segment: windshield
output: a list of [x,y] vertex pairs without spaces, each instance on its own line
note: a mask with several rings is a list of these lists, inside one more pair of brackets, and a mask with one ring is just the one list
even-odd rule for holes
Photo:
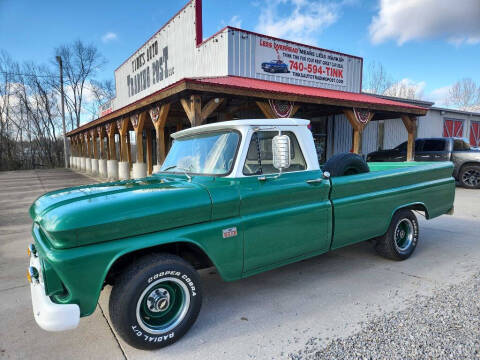
[[232,168],[240,137],[239,133],[232,131],[222,131],[224,132],[207,133],[174,140],[171,148],[160,171],[167,172],[182,172],[207,175],[225,175],[229,173]]

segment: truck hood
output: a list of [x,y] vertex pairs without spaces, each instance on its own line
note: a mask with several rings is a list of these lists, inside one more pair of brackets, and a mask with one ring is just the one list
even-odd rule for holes
[[211,217],[211,200],[208,191],[200,185],[192,183],[180,178],[155,176],[145,179],[96,184],[63,189],[47,193],[36,200],[30,208],[30,214],[34,222],[38,223],[43,232],[54,247],[63,249],[127,237],[209,221]]

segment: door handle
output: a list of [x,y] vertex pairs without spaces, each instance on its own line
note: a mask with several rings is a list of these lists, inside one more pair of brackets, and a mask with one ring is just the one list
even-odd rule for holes
[[307,180],[305,181],[309,184],[314,184],[323,182],[323,179],[321,178],[316,179]]

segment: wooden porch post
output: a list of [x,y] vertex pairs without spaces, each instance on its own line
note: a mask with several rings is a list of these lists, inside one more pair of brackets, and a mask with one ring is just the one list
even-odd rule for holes
[[97,159],[98,161],[98,156],[97,139],[97,133],[96,129],[92,129],[94,130],[91,130],[92,143],[93,149],[93,159]]
[[83,144],[83,136],[81,133],[79,136],[79,149],[80,157],[84,157]]
[[128,118],[124,118],[116,121],[116,125],[119,133],[120,157],[120,161],[118,165],[118,175],[120,180],[125,180],[130,178],[130,164],[128,161],[128,152],[127,145],[128,147],[127,139],[129,120]]
[[181,104],[190,122],[192,127],[202,125],[207,118],[224,102],[225,98],[212,98],[202,109],[202,101],[200,95],[191,95],[189,100],[183,99],[185,98],[180,99]]
[[86,158],[91,158],[91,148],[89,132],[87,131],[85,134],[85,138]]
[[156,133],[157,153],[157,165],[162,165],[165,159],[166,155],[165,132],[165,126],[170,108],[170,104],[165,104],[160,107],[155,107],[150,109],[149,113],[155,128]]
[[127,117],[123,119],[117,121],[117,126],[120,136],[120,161],[125,162],[129,161],[128,160],[127,143],[127,137],[129,121]]
[[201,97],[198,95],[192,95],[189,100],[184,99],[180,99],[181,104],[190,122],[192,127],[197,126],[201,124]]
[[408,134],[407,149],[407,155],[406,160],[409,161],[414,161],[415,153],[414,155],[415,149],[415,139],[416,121],[416,117],[411,116],[407,115],[402,115],[402,120],[406,129]]
[[344,113],[351,125],[353,129],[352,152],[356,154],[361,154],[361,136],[364,129],[368,122],[373,118],[374,114],[373,112],[369,112],[364,114],[356,114],[355,110],[351,109],[345,109]]
[[104,140],[104,131],[103,127],[99,127],[95,130],[98,132],[99,140],[99,160],[105,159],[105,155]]
[[137,155],[136,162],[132,165],[133,171],[133,178],[141,178],[147,176],[147,167],[143,160],[144,156],[143,145],[143,132],[145,120],[147,113],[146,111],[131,116],[130,120],[134,129],[136,136]]
[[151,129],[146,129],[146,141],[147,141],[146,145],[146,149],[147,155],[146,153],[147,169],[147,174],[152,174],[153,171],[152,154],[153,147],[152,142],[152,134]]
[[99,142],[98,163],[98,171],[100,176],[103,177],[107,177],[108,173],[107,166],[107,158],[105,150],[105,130],[103,126],[98,126],[95,130],[99,138]]
[[117,160],[116,150],[115,139],[115,127],[113,123],[109,123],[111,124],[107,124],[107,129],[106,127],[108,140],[109,150],[109,160]]
[[127,155],[128,161],[130,165],[132,164],[131,151],[130,134],[128,130],[127,132]]
[[264,102],[258,101],[256,103],[266,118],[269,119],[275,118],[275,116],[272,111],[269,103],[268,102]]
[[134,129],[136,137],[137,154],[136,161],[138,163],[143,163],[143,130],[145,117],[145,113],[141,113],[139,114],[131,115],[130,120]]
[[177,132],[182,130],[183,128],[183,123],[181,120],[177,122],[176,129]]
[[352,149],[353,153],[358,154],[362,153],[361,152],[361,145],[362,147],[361,138],[362,130],[357,129],[353,129],[353,136]]

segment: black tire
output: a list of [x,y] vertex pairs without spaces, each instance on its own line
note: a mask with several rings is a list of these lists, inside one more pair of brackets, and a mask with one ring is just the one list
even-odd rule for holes
[[383,256],[390,259],[399,261],[404,260],[410,257],[414,251],[417,245],[419,236],[419,227],[417,219],[415,215],[411,210],[405,209],[401,209],[394,214],[387,232],[382,236],[378,238],[375,248],[378,253]]
[[458,179],[461,185],[466,188],[473,189],[480,189],[480,165],[467,165],[462,167],[459,174]]
[[176,256],[168,254],[152,254],[139,259],[128,267],[116,281],[111,293],[109,303],[110,318],[115,329],[126,342],[135,348],[147,350],[158,349],[169,345],[180,339],[194,323],[200,311],[202,300],[202,295],[199,276],[193,267],[182,259]]
[[324,171],[328,171],[332,177],[365,173],[369,172],[370,170],[365,160],[360,156],[356,154],[348,153],[341,153],[331,157],[324,165],[323,168]]

